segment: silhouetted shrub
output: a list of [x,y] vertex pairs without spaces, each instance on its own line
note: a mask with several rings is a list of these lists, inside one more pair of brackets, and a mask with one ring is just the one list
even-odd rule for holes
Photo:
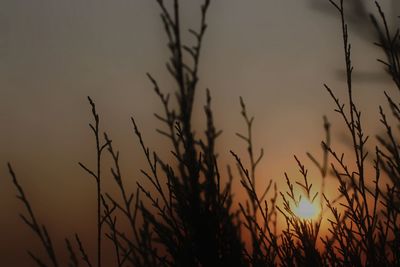
[[[96,167],[93,171],[80,162],[80,166],[96,180],[97,200],[97,243],[96,265],[101,267],[102,241],[104,235],[114,245],[116,266],[341,266],[400,266],[400,216],[400,146],[394,129],[400,125],[400,106],[393,97],[385,93],[390,109],[397,125],[390,125],[383,107],[380,108],[381,121],[387,136],[377,136],[378,143],[372,156],[375,173],[372,178],[366,171],[368,152],[366,146],[368,136],[364,133],[361,114],[353,95],[351,51],[343,3],[329,0],[340,16],[342,29],[347,87],[347,104],[337,97],[334,90],[325,85],[352,141],[354,163],[333,148],[330,141],[330,123],[324,118],[326,138],[322,143],[323,157],[321,162],[308,153],[311,160],[321,172],[322,186],[318,191],[309,183],[307,168],[295,157],[303,181],[295,181],[286,174],[287,190],[278,189],[273,181],[258,195],[256,169],[264,154],[262,148],[259,154],[255,152],[252,136],[253,117],[249,115],[244,101],[240,98],[241,113],[247,128],[247,134],[237,134],[247,145],[249,166],[245,166],[238,155],[230,151],[236,162],[242,186],[248,199],[236,206],[233,197],[232,188],[233,172],[228,168],[228,178],[221,175],[215,145],[221,132],[214,125],[211,103],[211,96],[208,90],[204,108],[206,121],[204,138],[196,137],[192,124],[192,115],[198,81],[198,69],[203,38],[207,27],[206,16],[211,0],[204,0],[201,6],[200,30],[188,30],[194,37],[194,46],[182,44],[179,1],[174,0],[170,8],[163,0],[156,0],[161,9],[161,16],[168,39],[168,46],[171,56],[166,68],[176,83],[176,108],[170,103],[170,94],[165,94],[156,80],[148,73],[149,79],[164,108],[164,113],[156,115],[163,127],[156,131],[168,139],[172,146],[173,161],[169,162],[161,158],[157,152],[148,148],[136,122],[132,117],[133,128],[149,166],[140,170],[150,184],[150,189],[138,182],[136,192],[130,192],[127,188],[119,166],[119,152],[114,148],[111,138],[101,130],[99,116],[94,102],[89,98],[94,123],[90,124],[96,143]],[[28,215],[22,215],[23,221],[38,237],[47,255],[47,260],[28,252],[38,266],[57,266],[61,265],[46,227],[39,222],[9,163],[10,174]],[[380,38],[378,45],[386,52],[387,60],[381,60],[400,91],[399,31],[391,36],[381,7],[376,3],[381,22],[371,17]],[[87,254],[78,234],[74,243],[66,238],[66,247],[70,255],[68,266],[78,266],[81,261],[89,266],[95,265],[91,256]],[[101,171],[102,157],[107,150],[113,160],[111,173],[120,193],[119,197],[112,196],[104,191],[101,184],[105,176]],[[295,211],[305,197],[311,202],[316,202],[318,196],[322,211],[315,220],[301,218]],[[336,177],[339,185],[337,199],[328,199],[325,195],[325,178],[330,175]],[[321,222],[329,219],[329,232],[323,236],[320,230]],[[282,230],[278,230],[277,223],[279,216],[286,223]],[[122,229],[117,222],[127,220],[130,229]],[[303,192],[302,196],[296,193],[295,186]],[[323,245],[318,248],[317,243],[320,239]],[[245,233],[249,235],[249,240],[244,240]]]

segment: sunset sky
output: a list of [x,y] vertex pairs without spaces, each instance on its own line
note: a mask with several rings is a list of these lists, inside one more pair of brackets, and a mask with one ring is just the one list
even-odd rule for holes
[[[144,166],[144,158],[132,129],[129,117],[134,116],[143,132],[146,143],[166,158],[170,148],[163,138],[154,131],[160,126],[153,113],[163,111],[146,75],[147,71],[156,78],[165,92],[173,92],[174,87],[164,65],[169,56],[156,0],[71,0],[67,1],[41,0],[36,1],[2,0],[0,4],[0,153],[0,237],[0,263],[5,262],[7,266],[31,263],[24,250],[31,248],[38,252],[36,240],[19,218],[22,207],[15,197],[15,192],[6,168],[6,162],[11,162],[41,221],[48,226],[56,243],[62,245],[63,238],[79,232],[89,245],[94,232],[92,228],[95,213],[94,182],[79,167],[77,162],[82,161],[93,167],[95,156],[94,143],[88,125],[91,120],[87,95],[95,100],[101,119],[102,131],[107,131],[121,152],[121,165],[133,189],[137,180],[144,180],[139,171]],[[333,124],[332,131],[334,142],[339,151],[346,151],[343,123],[333,111],[334,105],[322,84],[329,84],[345,102],[345,89],[341,32],[338,15],[325,0],[214,0],[211,4],[200,66],[200,82],[197,93],[195,126],[200,135],[204,128],[203,105],[205,101],[205,88],[211,88],[216,126],[224,131],[218,147],[222,162],[233,164],[233,160],[229,153],[231,149],[244,156],[246,146],[234,134],[245,130],[240,113],[239,96],[244,98],[250,113],[255,115],[254,137],[258,147],[263,147],[266,154],[258,172],[261,186],[271,179],[281,183],[285,171],[295,178],[299,177],[293,155],[298,155],[311,170],[311,177],[319,175],[305,155],[307,151],[320,155],[320,142],[323,138],[322,115],[326,114]],[[373,43],[373,33],[368,20],[358,20],[356,15],[350,22],[350,40],[353,46],[354,79],[356,100],[363,111],[367,131],[372,137],[382,131],[378,127],[378,104],[384,104],[383,90],[393,91],[393,87],[376,58],[384,58],[383,54]],[[199,28],[199,1],[182,1],[183,28]],[[388,1],[380,1],[392,22]],[[112,191],[111,178],[108,174],[103,184]],[[375,13],[373,1],[368,0],[367,9]],[[190,36],[185,34],[185,42],[191,43]]]

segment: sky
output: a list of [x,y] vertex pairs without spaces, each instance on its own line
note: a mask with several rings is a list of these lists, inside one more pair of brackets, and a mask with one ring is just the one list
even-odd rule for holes
[[[173,84],[164,67],[169,55],[156,1],[142,0],[72,0],[68,1],[38,0],[34,1],[4,0],[0,2],[0,140],[0,235],[4,241],[0,245],[0,261],[9,266],[30,262],[25,250],[30,247],[37,248],[36,241],[17,215],[23,210],[15,197],[15,192],[6,168],[6,162],[11,162],[35,209],[42,222],[49,226],[54,239],[61,244],[64,237],[79,231],[83,238],[90,239],[95,230],[90,227],[95,213],[94,182],[78,167],[78,160],[93,166],[95,157],[94,143],[88,125],[91,119],[87,95],[96,101],[103,131],[107,131],[121,152],[121,164],[133,188],[136,182],[144,180],[139,171],[144,165],[144,158],[133,132],[130,117],[135,117],[150,147],[159,151],[164,157],[168,157],[169,145],[155,131],[159,124],[152,114],[163,110],[146,76],[147,71],[158,80],[165,92],[173,92]],[[245,128],[240,116],[239,96],[243,97],[250,113],[255,115],[254,137],[256,146],[264,148],[266,154],[258,173],[261,179],[260,187],[271,179],[280,183],[285,171],[294,177],[299,176],[293,155],[297,155],[318,175],[305,155],[308,150],[318,155],[323,137],[322,116],[327,115],[333,125],[332,135],[338,148],[346,151],[343,124],[333,110],[335,106],[322,85],[326,82],[345,100],[341,31],[338,16],[326,0],[296,0],[220,0],[212,2],[207,19],[208,25],[201,57],[200,76],[194,120],[199,133],[204,125],[203,105],[205,101],[205,89],[209,88],[212,96],[216,125],[224,131],[218,147],[222,160],[230,165],[234,162],[229,153],[230,148],[245,156],[245,145],[235,136],[235,132],[244,132]],[[375,58],[383,58],[383,54],[373,43],[374,39],[368,21],[352,16],[350,20],[350,40],[353,46],[353,62],[355,69],[355,96],[363,112],[367,131],[373,136],[381,131],[378,126],[378,105],[384,103],[383,89],[391,92],[394,88]],[[182,27],[198,29],[199,23],[199,1],[182,1]],[[395,14],[386,1],[379,1],[389,16]],[[375,12],[372,0],[366,2],[367,12]],[[104,183],[106,188],[112,188],[111,176]],[[191,42],[189,35],[185,35],[185,42]]]

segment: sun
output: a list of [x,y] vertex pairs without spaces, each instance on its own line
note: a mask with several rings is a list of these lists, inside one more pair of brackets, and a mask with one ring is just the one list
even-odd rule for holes
[[297,207],[294,208],[294,212],[296,216],[297,216],[301,219],[308,220],[314,219],[318,216],[320,208],[314,203],[311,203],[307,198],[303,197],[300,201]]

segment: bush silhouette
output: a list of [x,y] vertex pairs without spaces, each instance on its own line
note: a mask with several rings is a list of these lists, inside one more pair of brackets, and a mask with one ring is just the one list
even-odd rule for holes
[[[389,122],[382,106],[380,110],[381,121],[387,135],[377,137],[378,143],[372,156],[375,173],[373,177],[366,172],[368,150],[366,146],[369,137],[364,133],[361,112],[355,101],[353,92],[351,48],[348,34],[343,0],[337,2],[329,0],[341,19],[347,86],[347,97],[345,101],[338,98],[331,87],[325,86],[352,142],[353,162],[331,146],[329,121],[324,117],[325,140],[322,144],[323,156],[321,161],[308,154],[311,160],[321,172],[322,186],[318,191],[310,183],[305,165],[295,156],[296,162],[303,180],[295,181],[285,174],[287,189],[280,189],[271,181],[259,195],[256,170],[264,154],[262,148],[259,153],[253,144],[252,131],[254,117],[250,116],[244,101],[240,98],[241,113],[247,129],[245,134],[237,133],[238,138],[242,139],[247,147],[249,167],[243,163],[241,157],[232,150],[231,154],[236,163],[240,181],[248,200],[236,205],[232,188],[234,173],[229,167],[227,178],[221,173],[215,145],[221,133],[214,123],[211,102],[211,94],[208,90],[204,108],[206,123],[203,138],[198,137],[192,124],[192,114],[198,88],[198,69],[202,45],[207,26],[206,17],[211,0],[204,0],[200,8],[201,14],[199,30],[188,30],[193,35],[194,45],[187,45],[182,42],[179,0],[174,0],[170,7],[162,0],[156,0],[161,10],[161,17],[168,39],[168,46],[171,57],[167,64],[167,70],[175,82],[176,90],[173,101],[169,94],[165,94],[150,73],[148,77],[164,109],[164,113],[155,115],[163,126],[157,131],[171,142],[173,160],[164,160],[157,152],[149,149],[136,121],[132,117],[132,126],[148,165],[140,171],[150,184],[150,188],[139,182],[134,193],[128,190],[119,165],[119,152],[114,146],[112,140],[102,129],[94,101],[88,97],[94,121],[90,125],[96,144],[96,166],[93,170],[82,163],[78,163],[84,171],[95,180],[97,196],[97,222],[96,255],[88,255],[78,233],[74,237],[74,241],[66,238],[66,248],[69,254],[69,263],[61,263],[47,228],[36,217],[33,209],[10,164],[8,164],[11,177],[25,210],[22,220],[38,237],[48,258],[42,258],[29,251],[30,258],[39,266],[78,266],[82,263],[91,266],[101,266],[103,253],[115,253],[115,266],[345,266],[400,266],[400,216],[400,147],[393,127],[398,126],[400,121],[400,107],[392,96],[385,92],[391,112],[398,125],[392,126]],[[378,44],[386,54],[386,60],[381,60],[395,84],[400,90],[399,33],[391,35],[380,5],[376,3],[380,18],[371,17],[380,39]],[[121,196],[116,197],[106,192],[102,185],[107,176],[102,172],[103,154],[108,152],[112,159],[111,174]],[[304,199],[318,205],[322,209],[315,219],[303,219],[296,211]],[[331,200],[324,194],[326,176],[336,177],[339,185],[337,198]],[[329,225],[327,233],[323,234],[320,229],[323,220],[327,220]],[[115,251],[104,251],[103,242],[111,242]],[[278,229],[278,217],[284,221],[283,230]],[[129,229],[120,227],[121,220],[127,222]],[[304,192],[300,196],[295,187]]]

